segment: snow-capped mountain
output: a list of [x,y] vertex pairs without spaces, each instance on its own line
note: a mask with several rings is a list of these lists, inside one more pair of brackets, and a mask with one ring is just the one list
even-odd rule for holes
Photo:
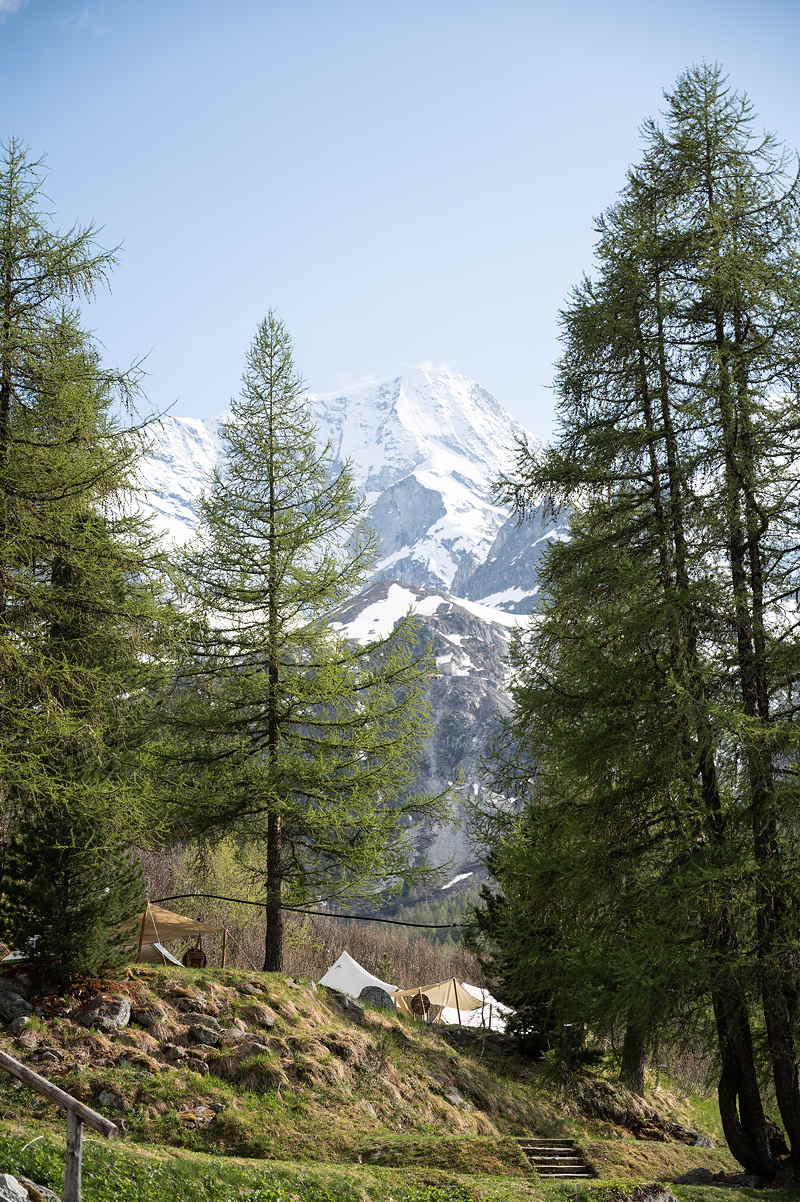
[[[368,382],[345,392],[312,395],[309,399],[321,440],[328,443],[336,462],[350,460],[356,484],[368,503],[368,521],[378,537],[380,558],[373,575],[424,588],[439,588],[505,611],[530,612],[535,595],[535,561],[552,537],[562,537],[561,525],[541,518],[520,526],[492,496],[493,483],[510,464],[515,439],[527,434],[490,393],[468,378],[446,368],[422,366],[383,382]],[[191,536],[196,520],[196,501],[217,458],[216,423],[187,418],[165,418],[142,472],[142,488],[158,525],[169,537],[181,541]]]
[[370,523],[379,535],[381,555],[375,574],[427,587],[452,588],[457,577],[464,581],[486,560],[508,513],[492,499],[493,484],[510,462],[514,438],[526,434],[489,393],[472,381],[445,368],[419,367],[389,381],[367,384],[343,394],[330,394],[313,397],[314,414],[322,437],[329,443],[338,460],[350,459],[356,483],[370,505]]
[[[512,631],[536,605],[538,560],[553,540],[566,537],[566,522],[542,511],[521,525],[493,496],[492,483],[510,466],[514,440],[526,433],[490,394],[473,381],[446,368],[424,366],[382,382],[368,382],[347,391],[310,396],[310,402],[321,440],[327,442],[336,461],[350,460],[356,485],[368,503],[368,521],[378,537],[380,560],[365,589],[335,615],[342,634],[361,643],[388,633],[400,618],[411,612],[419,619],[420,636],[435,656],[436,674],[431,686],[432,736],[421,770],[419,788],[435,793],[460,780],[461,796],[455,800],[453,821],[420,830],[419,846],[431,863],[446,865],[465,880],[480,863],[467,835],[467,799],[485,789],[480,761],[509,702],[505,658]],[[181,542],[191,537],[197,521],[197,500],[219,455],[215,423],[186,418],[167,418],[142,469],[143,499],[167,537]]]

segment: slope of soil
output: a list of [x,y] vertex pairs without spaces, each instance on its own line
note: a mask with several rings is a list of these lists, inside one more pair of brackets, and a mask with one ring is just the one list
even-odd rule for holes
[[[327,990],[282,976],[241,972],[185,971],[135,966],[122,981],[108,983],[103,997],[43,999],[35,1016],[16,1035],[0,1034],[0,1046],[119,1123],[126,1140],[142,1145],[212,1154],[219,1167],[237,1157],[290,1161],[352,1163],[364,1181],[370,1173],[399,1168],[418,1174],[457,1173],[506,1181],[512,1197],[536,1196],[528,1168],[513,1135],[567,1135],[578,1140],[602,1177],[671,1178],[691,1168],[734,1169],[734,1163],[725,1150],[686,1146],[691,1107],[662,1089],[643,1102],[599,1077],[554,1083],[541,1067],[519,1057],[502,1037],[429,1028],[386,1011],[349,1005]],[[0,1107],[6,1119],[57,1121],[47,1101],[0,1075]],[[104,997],[111,1015],[131,1005],[131,1020],[119,1029],[91,1008]]]

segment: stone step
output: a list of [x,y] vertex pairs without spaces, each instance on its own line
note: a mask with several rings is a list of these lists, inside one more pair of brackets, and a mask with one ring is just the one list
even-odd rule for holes
[[532,1169],[538,1176],[568,1179],[578,1178],[585,1179],[592,1178],[595,1174],[573,1139],[562,1138],[543,1139],[523,1136],[515,1139]]

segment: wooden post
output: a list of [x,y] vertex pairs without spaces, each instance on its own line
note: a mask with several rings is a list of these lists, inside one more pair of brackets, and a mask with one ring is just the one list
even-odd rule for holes
[[0,1051],[0,1067],[29,1087],[67,1111],[67,1137],[63,1202],[81,1202],[82,1138],[82,1130],[84,1122],[107,1138],[117,1135],[119,1130],[116,1125],[26,1066],[7,1053]]
[[227,941],[228,935],[227,928],[223,928],[222,953],[222,966],[223,970],[226,966],[227,950]]
[[83,1125],[80,1118],[74,1111],[70,1110],[67,1114],[67,1140],[65,1162],[65,1171],[63,1197],[63,1202],[81,1202],[82,1150],[82,1131]]
[[144,935],[147,917],[149,912],[149,900],[146,904],[145,910],[143,914],[139,935],[137,955],[137,961],[141,958]]
[[458,1024],[460,1028],[462,1025],[461,1013],[458,998],[458,992],[457,983],[454,977],[451,982],[453,982],[455,999],[458,1018]]

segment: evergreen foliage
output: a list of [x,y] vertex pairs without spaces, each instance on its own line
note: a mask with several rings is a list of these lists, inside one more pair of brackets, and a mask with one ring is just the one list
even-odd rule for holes
[[646,122],[644,160],[630,172],[620,200],[598,223],[596,278],[582,281],[563,316],[564,351],[558,373],[561,432],[554,449],[540,454],[521,446],[515,475],[503,489],[521,510],[542,499],[573,507],[572,542],[553,550],[546,573],[544,612],[515,646],[515,712],[511,729],[533,782],[523,820],[496,819],[490,833],[502,897],[486,904],[481,919],[512,989],[524,994],[525,980],[508,966],[526,956],[531,973],[552,970],[551,1000],[563,1018],[576,1007],[602,1031],[627,1023],[631,1046],[642,1048],[661,1026],[713,1015],[720,1063],[719,1103],[730,1148],[747,1168],[770,1176],[775,1170],[759,1080],[762,1027],[775,1096],[795,1160],[800,1159],[798,1016],[797,708],[800,649],[795,613],[800,523],[795,465],[800,451],[800,283],[798,187],[773,139],[755,137],[750,102],[730,90],[717,67],[699,67],[685,73],[667,98],[666,123]]
[[121,966],[131,955],[137,938],[137,917],[145,906],[142,871],[118,833],[109,828],[108,815],[90,811],[79,787],[74,798],[69,796],[43,810],[32,810],[18,822],[11,840],[2,852],[2,898],[0,902],[0,928],[6,941],[23,953],[40,986],[60,991],[77,980],[94,980]]
[[[55,233],[43,211],[41,170],[17,143],[10,143],[0,169],[0,676],[3,702],[0,717],[0,776],[6,829],[27,831],[41,848],[48,832],[55,847],[71,848],[96,818],[119,839],[139,838],[148,827],[146,749],[161,658],[172,629],[171,610],[161,597],[162,564],[150,532],[135,512],[132,490],[142,445],[142,428],[123,425],[118,415],[131,405],[137,389],[136,373],[108,371],[70,306],[106,279],[113,257],[98,249],[92,228]],[[92,924],[91,906],[84,912],[75,899],[62,912],[56,891],[41,894],[54,908],[50,917],[63,936],[66,917]],[[65,945],[60,972],[84,971],[85,964],[75,950],[82,934],[77,928]],[[8,931],[13,938],[25,935],[15,919]],[[2,876],[0,893],[19,885]],[[87,941],[97,944],[97,935],[87,926]],[[111,847],[109,832],[96,845]],[[53,950],[44,934],[40,946]],[[16,843],[17,865],[23,849]]]
[[173,703],[176,738],[169,756],[183,766],[173,818],[186,833],[234,836],[241,847],[242,860],[264,892],[266,907],[265,970],[280,970],[282,948],[281,905],[376,894],[413,876],[410,822],[432,810],[434,799],[414,795],[416,757],[427,729],[427,662],[416,653],[414,625],[403,623],[389,639],[355,648],[336,635],[330,613],[361,588],[372,550],[347,466],[335,469],[329,449],[318,446],[285,325],[271,312],[260,326],[249,353],[241,393],[222,428],[222,464],[201,507],[201,533],[183,563],[186,591],[195,615],[189,654]]

